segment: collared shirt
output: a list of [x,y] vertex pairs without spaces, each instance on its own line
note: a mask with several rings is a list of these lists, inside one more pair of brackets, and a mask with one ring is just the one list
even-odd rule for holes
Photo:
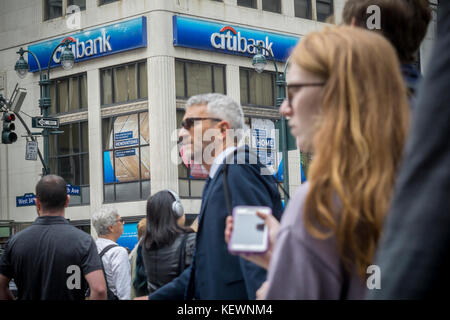
[[63,216],[41,216],[29,227],[12,236],[6,246],[5,251],[0,260],[0,273],[9,278],[13,278],[18,290],[18,300],[84,300],[86,290],[88,286],[85,276],[93,271],[101,270],[101,263],[97,253],[94,241],[90,235],[74,227]]
[[[118,246],[112,248],[105,253],[102,258],[109,289],[121,300],[130,300],[131,290],[131,269],[128,254],[125,248]],[[96,241],[97,249],[99,254],[106,246],[116,243],[111,240],[103,238],[98,238]]]
[[227,148],[218,155],[215,159],[210,169],[209,176],[211,179],[214,178],[215,175],[217,171],[220,166],[224,161],[224,160],[228,155],[232,153],[236,150],[236,146],[232,146]]

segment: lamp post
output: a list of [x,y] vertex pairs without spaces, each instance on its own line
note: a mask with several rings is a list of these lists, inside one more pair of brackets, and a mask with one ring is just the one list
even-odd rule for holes
[[[51,62],[55,53],[59,47],[64,46],[63,50],[60,57],[61,66],[66,70],[71,69],[75,61],[75,57],[69,47],[71,43],[75,42],[73,38],[69,37],[65,39],[55,47],[49,59],[47,70],[47,74],[45,74],[41,68],[40,63],[36,55],[29,50],[25,50],[22,48],[17,52],[20,56],[14,68],[18,76],[23,79],[29,71],[29,65],[23,56],[24,53],[28,53],[32,55],[36,61],[40,74],[40,79],[39,83],[40,89],[40,93],[39,106],[41,110],[41,114],[44,118],[48,116],[48,110],[51,106],[50,89],[50,68]],[[43,175],[46,175],[50,173],[49,158],[49,135],[53,133],[48,128],[44,128],[42,132],[44,147],[44,160]]]
[[[280,73],[276,64],[275,59],[271,51],[260,45],[256,45],[257,51],[256,55],[252,58],[252,64],[256,71],[259,73],[263,72],[267,63],[265,56],[261,53],[261,49],[266,51],[272,59],[275,68],[276,74],[276,84],[277,90],[276,103],[276,107],[279,109],[286,97],[286,80],[285,76],[289,59],[286,63],[284,67],[284,72]],[[280,131],[283,163],[283,185],[285,190],[288,195],[289,193],[289,183],[288,162],[287,121],[285,117],[281,114],[281,127]],[[287,205],[288,200],[285,196],[285,205]]]

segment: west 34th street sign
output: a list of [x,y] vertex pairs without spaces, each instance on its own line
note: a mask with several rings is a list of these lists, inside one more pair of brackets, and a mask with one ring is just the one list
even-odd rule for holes
[[58,129],[59,127],[59,120],[58,118],[42,117],[32,117],[32,127],[35,128],[41,128]]

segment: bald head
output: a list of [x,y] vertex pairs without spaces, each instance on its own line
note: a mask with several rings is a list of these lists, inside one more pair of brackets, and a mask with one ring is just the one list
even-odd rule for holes
[[42,211],[57,211],[62,209],[65,207],[67,196],[67,191],[66,184],[65,180],[61,177],[56,175],[46,175],[40,179],[36,186],[36,197],[39,201],[42,207]]

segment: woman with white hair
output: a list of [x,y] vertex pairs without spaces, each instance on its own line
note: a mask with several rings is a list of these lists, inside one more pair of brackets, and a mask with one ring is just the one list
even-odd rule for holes
[[[102,261],[107,282],[108,289],[114,294],[116,299],[123,300],[129,300],[131,288],[131,270],[127,250],[116,243],[118,238],[122,235],[124,220],[120,216],[114,207],[106,206],[95,212],[92,218],[92,222],[98,235],[96,242],[98,252]],[[108,299],[115,299],[111,297],[108,291]]]

